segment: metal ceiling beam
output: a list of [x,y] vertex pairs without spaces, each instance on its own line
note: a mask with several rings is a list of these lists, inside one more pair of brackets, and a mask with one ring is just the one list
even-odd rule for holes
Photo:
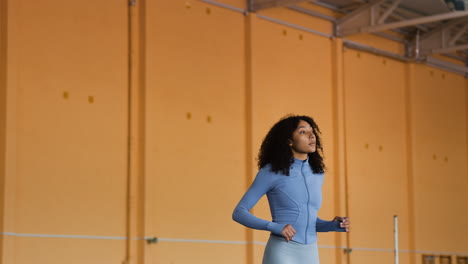
[[365,26],[372,26],[377,25],[381,23],[392,14],[394,10],[398,7],[400,0],[392,0],[390,7],[386,7],[382,6],[387,0],[373,0],[368,3],[363,5],[355,10],[347,14],[338,20],[336,25],[336,29],[337,35],[341,37],[349,35],[356,34],[362,32],[362,28]]
[[443,54],[468,49],[468,45],[464,44],[456,45],[456,41],[464,34],[468,28],[468,17],[463,17],[445,23],[431,31],[424,34],[418,39],[418,38],[412,43],[410,48],[413,52],[412,56],[416,57],[422,56],[426,56],[434,54]]
[[423,24],[440,21],[442,20],[453,19],[463,17],[468,17],[468,11],[453,11],[453,12],[436,15],[422,17],[420,18],[410,19],[403,21],[395,22],[386,24],[371,26],[365,26],[360,28],[360,32],[372,32],[381,31],[398,28]]
[[341,18],[337,21],[339,25],[345,25],[349,23],[353,22],[357,20],[361,20],[361,19],[365,14],[366,18],[369,18],[371,10],[376,6],[377,6],[386,1],[387,0],[374,0],[364,5],[363,5],[355,10],[347,14]]
[[300,0],[248,0],[248,5],[250,13],[251,12],[255,12],[266,9],[276,7],[280,7],[298,4],[303,2],[307,2],[308,1]]
[[457,11],[429,16],[426,16],[402,20],[397,22],[385,23],[385,20],[390,16],[395,17],[399,5],[402,0],[393,0],[390,2],[383,0],[373,0],[368,3],[363,5],[359,8],[341,18],[337,22],[336,32],[340,37],[361,33],[370,33],[412,26],[419,26],[423,24],[433,23],[438,21],[454,19],[462,17],[468,17],[468,11]]
[[[396,18],[398,20],[404,20],[407,19],[402,16],[398,14],[396,13],[398,12],[395,12],[391,14],[391,17]],[[415,27],[424,32],[430,31],[427,28],[421,25],[416,25]]]
[[466,32],[468,28],[468,24],[466,24],[458,31],[459,32],[455,34],[449,42],[449,45],[454,45],[458,39],[460,39],[461,36],[466,33]]
[[[299,12],[305,14],[323,19],[333,23],[336,23],[336,18],[331,16],[325,15],[319,12],[308,9],[298,6],[289,6],[288,9]],[[372,33],[374,34],[381,37],[393,40],[394,41],[404,44],[408,44],[409,42],[402,37],[393,36],[393,35],[382,32],[375,32],[377,33]]]
[[[394,18],[399,21],[400,21],[412,18],[420,17],[422,15],[419,13],[414,13],[414,11],[410,10],[403,6],[400,6],[392,12],[390,16],[393,18]],[[426,26],[420,25],[416,25],[415,27],[425,32],[429,31]],[[381,4],[384,8],[388,8],[391,6],[386,3]]]
[[443,60],[428,56],[425,60],[428,65],[443,69],[449,71],[466,76],[468,75],[468,67],[459,65]]
[[397,0],[392,3],[392,4],[379,19],[378,22],[378,24],[381,24],[385,22],[385,21],[388,17],[397,7],[400,4],[401,0]]
[[308,9],[298,6],[289,6],[288,9],[303,13],[304,14],[305,14],[316,17],[335,23],[336,21],[336,19],[334,17],[326,15],[322,13],[312,10]]
[[455,51],[468,49],[468,44],[464,44],[464,45],[453,46],[451,47],[435,49],[432,50],[432,54],[449,53],[455,52]]

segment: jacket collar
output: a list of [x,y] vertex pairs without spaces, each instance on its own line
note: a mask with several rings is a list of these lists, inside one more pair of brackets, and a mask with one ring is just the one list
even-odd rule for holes
[[303,160],[295,158],[294,157],[294,161],[291,165],[291,168],[296,169],[301,169],[304,164],[308,164],[308,162],[309,158],[305,159],[307,160]]

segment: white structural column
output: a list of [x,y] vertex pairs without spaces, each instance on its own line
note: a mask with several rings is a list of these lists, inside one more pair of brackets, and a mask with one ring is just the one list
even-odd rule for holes
[[395,264],[399,264],[399,248],[398,231],[398,216],[396,215],[394,215],[394,262]]

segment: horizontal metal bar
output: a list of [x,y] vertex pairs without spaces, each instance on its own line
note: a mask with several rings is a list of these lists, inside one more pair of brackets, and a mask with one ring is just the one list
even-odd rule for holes
[[466,72],[455,70],[456,69],[446,67],[438,64],[435,64],[427,62],[425,64],[432,67],[449,72],[455,73],[456,74],[464,76],[466,78],[468,74]]
[[365,51],[371,53],[381,56],[387,57],[389,58],[398,60],[404,62],[409,62],[410,60],[404,56],[394,53],[379,49],[359,43],[345,39],[343,39],[344,46],[348,48]]
[[196,243],[206,243],[225,244],[250,244],[246,241],[236,241],[216,240],[209,240],[189,239],[182,239],[164,238],[158,238],[158,241],[163,242],[177,242]]
[[381,25],[369,26],[360,28],[359,32],[371,32],[382,31],[397,28],[422,24],[439,21],[442,20],[451,19],[468,16],[468,11],[453,11],[453,12],[435,15],[422,17],[419,18],[409,19],[402,21],[385,24]]
[[372,34],[381,37],[397,42],[404,44],[408,44],[410,42],[406,40],[383,32],[374,32],[370,34]]
[[358,8],[348,13],[344,16],[338,19],[337,21],[339,25],[341,25],[356,18],[361,16],[365,13],[369,12],[373,13],[371,11],[373,7],[379,7],[380,4],[386,1],[387,0],[373,0],[369,2],[368,3],[358,7]]
[[310,4],[316,5],[322,7],[330,9],[334,11],[341,12],[336,6],[316,0],[317,1],[310,2]]
[[439,59],[428,56],[426,59],[426,64],[437,68],[452,72],[466,76],[468,73],[468,67],[459,65],[452,63]]
[[306,2],[306,0],[280,0],[282,1],[274,0],[269,0],[261,2],[262,1],[256,2],[258,1],[249,0],[252,1],[253,1],[253,5],[250,6],[252,7],[254,12],[259,11],[270,8],[277,7],[283,7],[298,4],[302,2]]
[[[121,240],[127,240],[127,237],[111,236],[97,236],[75,235],[67,235],[45,234],[30,234],[22,233],[4,232],[0,234],[4,236],[27,237],[54,238],[68,238],[91,239]],[[200,243],[230,244],[249,244],[266,245],[266,242],[250,241],[243,241],[221,240],[214,240],[192,239],[168,238],[158,238],[158,241],[163,242],[177,242]],[[411,252],[425,254],[453,255],[468,255],[468,252],[464,253],[456,252],[441,252],[418,250],[413,251],[409,250],[398,250],[401,252]],[[353,250],[368,251],[393,252],[393,249],[367,248],[352,248]],[[343,246],[322,245],[318,245],[319,248],[341,249],[347,248]],[[135,237],[134,240],[144,240],[151,239],[154,237]]]
[[[402,21],[404,21],[408,18],[398,13],[403,9],[401,7],[394,10],[394,11],[390,16]],[[428,30],[429,29],[421,25],[416,25],[414,26],[424,32],[427,32]],[[383,5],[385,8],[385,3]],[[393,29],[391,30],[395,30],[397,29]]]
[[104,236],[98,236],[78,235],[67,235],[47,234],[22,234],[16,233],[7,232],[3,233],[0,233],[0,234],[5,236],[26,237],[31,237],[52,238],[69,238],[90,239],[95,239],[114,240],[127,240],[127,237]]
[[215,1],[211,0],[199,0],[197,1],[204,2],[210,4],[227,9],[233,11],[238,12],[244,14],[248,13],[247,12],[247,10],[240,8],[229,5]]
[[434,49],[431,50],[432,53],[448,53],[455,52],[455,51],[468,49],[468,44],[463,44],[465,45],[459,45],[450,47]]
[[466,66],[467,63],[467,59],[461,56],[456,55],[452,54],[442,54],[443,56],[453,59],[463,62]]
[[304,8],[297,6],[292,6],[287,8],[289,9],[303,13],[309,15],[316,17],[321,18],[328,21],[332,22],[336,22],[336,20],[334,17],[322,14],[322,13]]
[[[299,12],[316,17],[335,23],[337,21],[334,17],[322,14],[318,12],[304,8],[296,6],[291,6],[293,7],[289,7],[289,9]],[[404,44],[408,43],[409,42],[405,40],[389,34],[382,32],[374,32],[372,34],[394,41]]]
[[[344,45],[345,47],[353,49],[360,50],[389,58],[398,60],[404,62],[411,62],[411,60],[401,55],[382,50],[374,48],[369,46],[354,42],[349,40],[343,39]],[[468,75],[468,67],[461,66],[453,63],[442,60],[437,59],[430,57],[428,57],[425,63],[430,66],[443,70],[455,73],[467,77]]]
[[374,248],[352,248],[353,252],[354,250],[361,251],[370,251],[387,252],[393,252],[396,250],[392,249],[388,249]]
[[257,14],[257,17],[271,22],[283,25],[300,30],[311,33],[328,38],[332,38],[333,37],[332,35],[321,32],[311,29],[305,27],[290,23],[280,20],[263,15]]
[[465,24],[451,39],[449,42],[449,45],[454,45],[459,38],[466,32],[468,28],[468,24]]
[[385,22],[385,21],[388,17],[397,7],[400,4],[401,0],[395,0],[391,5],[379,19],[378,22],[378,24],[381,24]]

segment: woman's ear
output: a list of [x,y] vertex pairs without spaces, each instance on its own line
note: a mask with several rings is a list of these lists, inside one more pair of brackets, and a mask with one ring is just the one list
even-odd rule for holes
[[292,147],[293,143],[291,139],[288,139],[288,144],[291,148]]

